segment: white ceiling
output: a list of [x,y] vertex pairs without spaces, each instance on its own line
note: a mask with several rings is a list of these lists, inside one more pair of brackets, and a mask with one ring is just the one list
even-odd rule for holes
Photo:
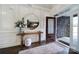
[[51,9],[54,5],[55,7],[55,4],[54,4],[33,4],[40,7]]
[[44,8],[50,9],[56,5],[57,4],[23,4],[23,6],[33,7],[36,6]]

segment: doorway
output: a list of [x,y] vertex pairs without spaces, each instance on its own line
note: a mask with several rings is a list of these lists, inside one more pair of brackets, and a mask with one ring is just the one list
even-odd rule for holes
[[61,16],[57,18],[57,27],[56,36],[58,41],[63,43],[69,46],[70,44],[70,16]]
[[55,17],[46,17],[46,42],[55,41]]

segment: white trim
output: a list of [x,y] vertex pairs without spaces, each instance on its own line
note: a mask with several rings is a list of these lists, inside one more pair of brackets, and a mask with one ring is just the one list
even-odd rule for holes
[[56,42],[62,45],[63,46],[68,47],[66,48],[70,48],[71,47],[67,45],[62,43],[57,40]]
[[71,15],[70,18],[70,47],[72,48],[73,36],[73,23],[72,18],[73,20],[73,15]]
[[18,32],[12,31],[0,31],[0,33],[16,33]]
[[55,28],[56,26],[55,31],[55,38],[57,41],[57,16],[55,20],[56,20]]
[[[79,12],[78,13],[78,44],[76,45],[79,45]],[[79,52],[79,46],[77,48]]]

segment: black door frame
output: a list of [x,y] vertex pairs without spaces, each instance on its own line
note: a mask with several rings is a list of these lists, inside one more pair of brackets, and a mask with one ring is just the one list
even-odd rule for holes
[[[55,21],[56,18],[55,17],[51,17],[47,16],[46,19],[46,43],[48,40],[48,19],[53,19],[54,21],[54,37],[55,39],[55,35],[56,27],[56,19]],[[55,41],[55,40],[56,39],[52,40]]]

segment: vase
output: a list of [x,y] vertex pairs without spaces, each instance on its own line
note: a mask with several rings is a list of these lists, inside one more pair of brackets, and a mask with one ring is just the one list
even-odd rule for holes
[[26,40],[25,38],[25,46],[28,47],[26,46],[31,46],[31,38],[27,38]]

